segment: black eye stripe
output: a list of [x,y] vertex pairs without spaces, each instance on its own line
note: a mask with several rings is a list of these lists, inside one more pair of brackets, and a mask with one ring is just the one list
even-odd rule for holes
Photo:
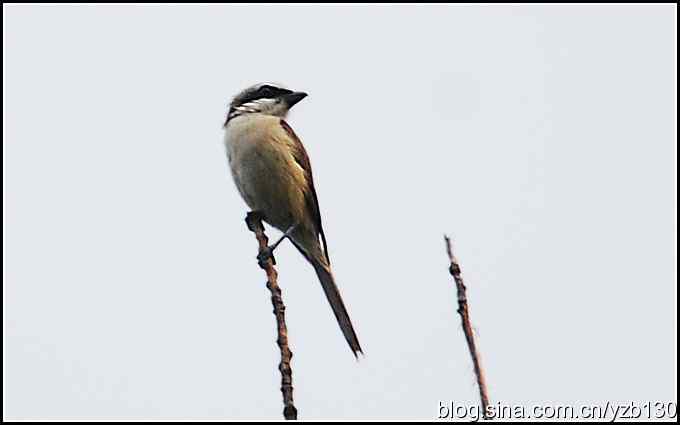
[[232,106],[237,106],[260,99],[264,98],[268,98],[272,99],[287,94],[293,93],[293,91],[265,84],[256,89],[242,95],[232,103]]
[[257,98],[263,98],[267,97],[271,98],[280,96],[284,94],[288,94],[292,92],[289,90],[276,87],[268,85],[263,85],[256,91]]

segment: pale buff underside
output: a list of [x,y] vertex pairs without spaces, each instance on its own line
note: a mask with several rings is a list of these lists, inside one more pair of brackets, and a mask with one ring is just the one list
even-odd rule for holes
[[306,227],[311,224],[306,210],[304,190],[308,187],[304,171],[291,154],[292,143],[288,134],[280,124],[280,117],[254,113],[250,113],[231,119],[226,129],[225,142],[231,171],[237,188],[251,210],[263,212],[267,222],[283,231],[296,223]]

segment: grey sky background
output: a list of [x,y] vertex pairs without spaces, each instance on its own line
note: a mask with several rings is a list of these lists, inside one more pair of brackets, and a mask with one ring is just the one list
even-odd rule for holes
[[474,375],[459,322],[442,236],[450,233],[462,265],[492,401],[518,404],[677,401],[676,235],[677,25],[675,5],[626,6],[322,6],[16,6],[3,6],[4,295],[3,410],[5,418],[280,418],[282,410],[274,320],[264,275],[255,262],[256,242],[242,220],[247,210],[230,177],[222,141],[226,103],[239,90],[258,81],[275,81],[310,94],[288,117],[310,155],[335,274],[367,357],[357,363],[348,349],[311,268],[287,242],[276,253],[286,305],[294,373],[295,399],[301,418],[436,419],[439,401],[477,404]]

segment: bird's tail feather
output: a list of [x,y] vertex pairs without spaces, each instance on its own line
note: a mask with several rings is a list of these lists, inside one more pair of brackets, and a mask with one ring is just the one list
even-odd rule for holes
[[[294,245],[313,266],[343,334],[355,356],[359,353],[363,354],[356,334],[338,288],[336,284],[329,265],[320,247],[316,238],[310,239],[304,238],[309,235],[303,233],[299,233],[294,237],[290,238]],[[310,246],[312,253],[304,248],[305,245]]]
[[323,262],[312,258],[310,261],[314,267],[323,289],[337,320],[340,327],[347,341],[355,356],[359,353],[363,353],[356,334],[338,288],[335,283],[334,278],[331,272],[330,267]]

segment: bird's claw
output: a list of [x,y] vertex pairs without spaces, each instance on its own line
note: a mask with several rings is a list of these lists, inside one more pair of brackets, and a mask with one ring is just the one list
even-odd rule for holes
[[276,261],[274,256],[273,254],[273,250],[271,246],[268,246],[260,251],[257,256],[258,263],[261,267],[265,266],[268,259],[271,259],[273,265],[276,265]]
[[[272,245],[270,245],[260,251],[257,256],[258,263],[262,268],[266,268],[266,260],[271,259],[273,265],[276,265],[276,261],[273,255],[273,252],[277,247],[285,238],[289,238],[297,226],[297,224],[294,224],[287,229],[287,231]],[[250,212],[246,219],[250,228],[251,222],[253,217],[261,218],[262,216],[257,212]]]
[[249,230],[254,232],[259,229],[254,228],[256,227],[261,228],[258,230],[263,230],[261,221],[264,219],[264,215],[258,211],[249,211],[245,219],[247,226]]

